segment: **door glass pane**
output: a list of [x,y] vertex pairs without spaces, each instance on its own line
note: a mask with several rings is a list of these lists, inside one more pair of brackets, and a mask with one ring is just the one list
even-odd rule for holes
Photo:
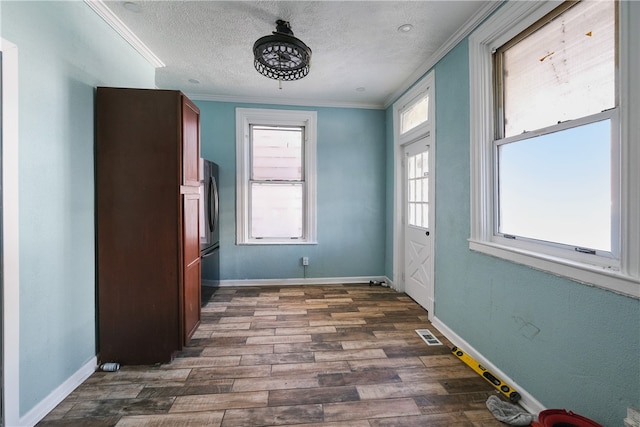
[[428,228],[428,151],[412,155],[407,157],[407,163],[409,166],[407,172],[407,221],[409,225],[420,227]]
[[414,128],[428,120],[428,105],[429,97],[425,96],[409,107],[401,113],[401,134],[403,134]]
[[572,7],[538,30],[503,52],[503,68],[505,137],[550,126],[565,121],[597,113],[615,106],[615,1],[584,1]]
[[415,180],[410,180],[408,183],[409,187],[408,196],[410,202],[414,202],[416,200],[415,193]]
[[426,178],[423,180],[422,191],[422,199],[423,201],[427,201],[429,200],[428,195],[428,191],[429,185],[428,178]]
[[610,144],[611,136],[611,120],[605,120],[504,145],[498,146],[499,177],[499,229],[501,233],[598,250],[611,251],[612,181]]
[[251,238],[302,238],[303,220],[303,184],[265,183],[251,183]]
[[251,165],[251,180],[290,180],[299,181],[303,179],[303,127],[278,127],[252,126]]
[[415,178],[415,156],[412,156],[407,158],[408,172],[408,177],[411,178]]
[[423,214],[422,227],[427,228],[429,228],[428,214],[429,210],[429,205],[427,204],[423,204]]

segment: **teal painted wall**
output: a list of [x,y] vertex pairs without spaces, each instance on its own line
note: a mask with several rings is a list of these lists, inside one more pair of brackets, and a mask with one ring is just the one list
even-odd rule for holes
[[640,407],[640,301],[474,252],[468,249],[470,196],[469,137],[469,88],[468,43],[463,41],[435,66],[437,156],[436,161],[436,210],[435,315],[443,322],[548,408],[565,408],[595,420],[606,426],[621,426],[628,406]]
[[97,85],[154,87],[154,69],[83,2],[12,2],[2,1],[1,36],[17,46],[19,57],[19,133],[20,333],[20,416],[24,415],[96,355],[95,270],[94,253],[94,92]]
[[[220,225],[221,229],[220,280],[304,278],[305,272],[301,264],[301,256],[310,257],[310,264],[306,269],[306,278],[380,276],[384,274],[385,256],[386,210],[384,194],[386,190],[385,113],[381,110],[338,108],[294,107],[195,101],[201,111],[201,155],[220,165]],[[317,245],[236,246],[236,206],[235,107],[317,110],[318,123],[317,140]],[[208,279],[210,272],[203,268],[203,278]]]
[[[82,2],[1,2],[1,35],[19,48],[20,135],[19,160],[20,212],[20,412],[23,416],[95,355],[95,301],[93,157],[93,106],[95,85],[154,87],[154,69]],[[465,40],[436,65],[437,210],[436,215],[436,316],[548,407],[568,408],[610,426],[620,425],[627,406],[640,406],[640,308],[639,301],[469,251],[469,143],[468,54]],[[302,278],[301,256],[311,257],[307,277],[343,277],[367,275],[392,275],[393,164],[391,107],[384,111],[350,109],[310,108],[318,112],[318,246],[252,247],[235,245],[235,107],[259,106],[198,101],[202,114],[202,155],[221,164],[222,279]]]

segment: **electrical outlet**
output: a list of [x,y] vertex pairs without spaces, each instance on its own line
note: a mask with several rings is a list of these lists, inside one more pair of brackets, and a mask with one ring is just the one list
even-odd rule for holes
[[304,266],[308,266],[309,264],[309,257],[302,257],[302,265]]

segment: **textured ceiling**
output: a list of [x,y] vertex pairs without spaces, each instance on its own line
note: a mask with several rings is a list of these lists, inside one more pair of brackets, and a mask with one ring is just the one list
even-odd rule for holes
[[[166,65],[156,70],[156,85],[160,88],[181,90],[195,99],[211,99],[321,105],[384,106],[455,32],[487,5],[481,1],[173,1],[137,1],[133,4],[121,1],[104,1],[106,6]],[[273,33],[277,18],[289,21],[294,34],[313,50],[309,76],[299,81],[279,83],[259,74],[253,67],[252,45],[258,38]],[[406,33],[398,31],[399,26],[410,23],[414,29]]]

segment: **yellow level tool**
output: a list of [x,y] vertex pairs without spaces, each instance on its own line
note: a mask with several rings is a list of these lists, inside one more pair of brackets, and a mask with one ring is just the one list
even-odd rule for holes
[[477,361],[457,347],[453,347],[452,352],[456,356],[495,387],[499,391],[507,397],[513,403],[517,403],[521,398],[520,394],[477,362]]

